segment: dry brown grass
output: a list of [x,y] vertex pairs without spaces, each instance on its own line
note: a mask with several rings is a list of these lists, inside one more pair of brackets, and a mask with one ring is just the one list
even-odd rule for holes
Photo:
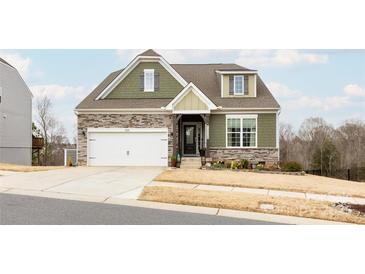
[[310,175],[301,176],[278,174],[266,174],[254,172],[250,172],[223,170],[184,170],[177,169],[173,170],[167,170],[155,178],[156,181],[175,182],[198,184],[216,185],[253,188],[280,190],[315,193],[358,197],[365,197],[365,184],[325,177]]
[[63,166],[32,166],[16,165],[12,164],[0,163],[0,170],[6,171],[23,172],[45,171],[50,170],[66,168]]
[[[313,218],[341,222],[355,223],[360,224],[365,224],[365,218],[352,215],[333,208],[329,202],[324,202],[300,199],[279,197],[274,197],[263,195],[240,193],[230,193],[215,191],[199,190],[193,189],[193,190],[170,187],[158,187],[150,186],[145,188],[139,199],[142,200],[177,204],[210,207],[266,213],[302,217]],[[264,210],[259,207],[262,203],[275,205],[273,210]]]

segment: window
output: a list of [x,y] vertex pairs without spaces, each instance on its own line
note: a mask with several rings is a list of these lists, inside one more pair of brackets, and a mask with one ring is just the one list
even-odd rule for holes
[[153,92],[154,90],[154,70],[152,69],[148,69],[144,70],[144,91],[147,92]]
[[226,147],[257,147],[257,115],[246,115],[240,116],[236,115],[234,116],[227,116],[226,122],[227,126],[227,138]]
[[244,76],[240,75],[238,76],[234,76],[234,95],[243,95],[244,93]]

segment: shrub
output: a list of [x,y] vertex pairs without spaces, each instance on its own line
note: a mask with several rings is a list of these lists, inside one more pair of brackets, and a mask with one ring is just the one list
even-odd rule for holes
[[212,162],[212,167],[215,168],[220,168],[220,169],[225,167],[224,161],[218,160],[220,161],[216,161]]
[[241,168],[246,169],[250,168],[249,167],[249,161],[245,159],[242,159],[241,162]]
[[239,161],[237,161],[233,160],[231,163],[231,164],[230,168],[233,169],[239,169],[241,165]]
[[303,170],[303,169],[300,163],[293,161],[291,162],[289,162],[282,164],[281,168],[283,171],[290,172],[298,172]]
[[264,170],[265,169],[265,165],[261,163],[260,163],[256,165],[255,170]]

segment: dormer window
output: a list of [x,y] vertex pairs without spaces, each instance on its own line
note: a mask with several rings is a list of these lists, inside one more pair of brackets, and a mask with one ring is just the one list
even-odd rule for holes
[[155,87],[154,78],[154,69],[145,69],[144,72],[144,92],[154,92],[154,85]]
[[234,76],[234,85],[233,89],[234,91],[234,95],[243,95],[244,93],[244,76],[242,75],[238,75]]

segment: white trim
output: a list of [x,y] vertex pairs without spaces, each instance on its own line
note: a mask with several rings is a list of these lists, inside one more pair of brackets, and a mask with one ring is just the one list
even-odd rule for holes
[[90,133],[104,132],[106,133],[115,132],[113,133],[124,132],[128,133],[131,132],[164,132],[164,133],[168,132],[168,128],[87,128],[87,132]]
[[217,70],[216,73],[224,75],[237,74],[257,74],[257,71],[244,71],[246,70],[238,71],[221,71]]
[[224,98],[224,78],[222,74],[221,77],[221,98]]
[[177,73],[173,68],[163,57],[159,56],[138,56],[133,59],[117,77],[98,95],[95,100],[103,99],[122,81],[139,63],[144,62],[152,62],[156,61],[162,65],[182,86],[186,86],[187,84],[186,80],[182,78],[182,76]]
[[265,111],[246,111],[238,110],[236,111],[222,111],[218,112],[214,111],[210,113],[215,114],[220,114],[225,115],[230,114],[234,115],[235,114],[249,114],[266,113],[270,113],[274,114],[278,112],[276,111],[269,111],[271,110]]
[[175,110],[171,113],[176,114],[208,114],[211,112],[208,110],[176,110],[175,112]]
[[[182,156],[199,156],[199,142],[197,139],[195,140],[196,144],[196,154],[184,154],[184,140],[185,136],[184,127],[186,125],[195,125],[196,133],[196,139],[197,137],[198,129],[200,132],[201,139],[203,139],[203,132],[202,128],[203,126],[203,122],[182,122]],[[199,126],[200,124],[200,128]]]
[[[154,76],[155,74],[155,70],[153,69],[144,69],[144,92],[154,92],[155,90],[154,86],[155,86]],[[152,88],[148,89],[146,86],[146,75],[148,74],[152,74]]]
[[[244,75],[234,75],[233,78],[234,78],[233,81],[233,89],[234,95],[245,95],[244,92]],[[236,92],[236,80],[237,78],[241,78],[242,80],[242,92],[240,93]]]
[[[233,149],[238,149],[236,148],[243,149],[247,149],[258,148],[258,115],[256,114],[246,114],[240,115],[236,114],[238,115],[226,115],[226,125],[225,134],[226,144],[226,148]],[[255,146],[251,146],[247,147],[248,146],[242,146],[243,142],[242,125],[243,127],[243,119],[255,119],[256,123],[255,142]],[[241,119],[240,120],[240,146],[236,147],[228,146],[228,140],[227,136],[228,132],[228,124],[227,120],[231,118]]]
[[254,97],[257,97],[257,75],[254,75]]
[[[175,113],[191,113],[189,114],[196,113],[210,113],[211,110],[213,110],[217,109],[217,107],[202,91],[191,82],[189,84],[185,86],[183,90],[168,104],[165,109],[168,110],[172,110],[174,114]],[[202,101],[207,105],[208,109],[209,110],[189,110],[188,112],[183,110],[179,111],[178,110],[174,110],[174,108],[185,96],[190,90]]]

